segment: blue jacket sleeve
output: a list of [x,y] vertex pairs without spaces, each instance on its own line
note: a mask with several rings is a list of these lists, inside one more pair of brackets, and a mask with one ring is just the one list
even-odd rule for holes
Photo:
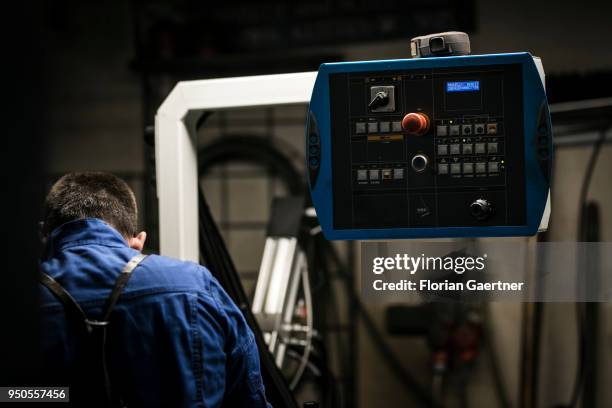
[[211,289],[219,307],[226,330],[225,348],[227,357],[226,368],[226,382],[224,406],[233,407],[272,408],[265,398],[265,389],[261,375],[259,354],[255,338],[242,313],[216,280],[212,278]]

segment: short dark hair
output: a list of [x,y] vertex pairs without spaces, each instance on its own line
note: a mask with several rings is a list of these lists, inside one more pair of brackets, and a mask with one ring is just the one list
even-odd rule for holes
[[127,238],[135,235],[137,226],[137,209],[135,197],[133,192],[125,181],[112,174],[100,172],[81,172],[79,173],[70,173],[63,176],[52,186],[45,200],[44,217],[44,229],[47,234],[66,222],[86,218],[97,218],[103,220],[111,225]]

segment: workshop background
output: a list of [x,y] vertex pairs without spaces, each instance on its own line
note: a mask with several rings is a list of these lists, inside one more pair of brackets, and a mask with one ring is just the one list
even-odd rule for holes
[[[373,2],[360,1],[256,2],[229,0],[213,7],[205,1],[142,1],[86,2],[59,0],[47,2],[41,14],[44,63],[45,112],[41,117],[40,131],[44,139],[45,189],[64,172],[83,170],[106,170],[125,178],[135,190],[141,210],[140,223],[149,233],[148,249],[156,252],[158,244],[154,178],[152,125],[156,109],[178,80],[316,70],[321,62],[408,58],[410,37],[452,29],[470,33],[473,54],[527,51],[542,58],[546,73],[550,104],[566,103],[612,97],[612,52],[610,48],[612,3],[602,2],[437,0],[414,2],[388,0]],[[220,162],[202,169],[201,178],[206,197],[248,293],[252,293],[259,269],[272,197],[286,195],[293,187],[263,159],[248,161]],[[384,362],[345,291],[337,277],[339,319],[326,327],[332,369],[347,406],[417,406],[412,392]],[[480,351],[469,371],[458,378],[469,407],[526,406],[522,398],[531,391],[521,385],[524,346],[522,342],[524,305],[520,304],[490,304],[486,315],[489,326]],[[578,221],[579,192],[593,144],[587,142],[612,123],[612,101],[607,98],[607,104],[573,120],[572,126],[554,128],[569,141],[556,149],[552,194],[553,212],[549,241],[576,240]],[[300,174],[304,174],[304,134],[305,106],[235,110],[213,114],[198,133],[202,155],[207,147],[233,137],[265,139],[279,150]],[[537,398],[539,408],[569,403],[577,371],[577,332],[573,304],[546,304],[541,321]],[[595,383],[587,384],[590,401],[583,406],[610,407],[612,401],[612,306],[600,303],[596,344]],[[604,143],[591,182],[589,198],[600,206],[600,241],[612,241],[612,146]],[[431,354],[424,336],[383,335],[404,368],[426,387],[432,379]],[[358,282],[358,245],[342,243],[336,247]],[[386,333],[386,306],[367,307],[380,331]],[[449,396],[448,405],[460,404]]]

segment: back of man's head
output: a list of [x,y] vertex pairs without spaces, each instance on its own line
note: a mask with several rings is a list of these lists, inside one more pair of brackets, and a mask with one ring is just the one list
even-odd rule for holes
[[101,219],[110,224],[125,237],[133,237],[136,232],[137,224],[137,208],[134,194],[125,181],[109,173],[95,172],[84,172],[80,173],[69,173],[60,178],[52,187],[45,200],[44,219],[45,232],[49,233],[64,223],[78,219],[91,218]]

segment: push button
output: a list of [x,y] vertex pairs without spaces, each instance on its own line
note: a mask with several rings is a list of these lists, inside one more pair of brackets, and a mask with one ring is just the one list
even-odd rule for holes
[[450,128],[450,134],[451,136],[455,136],[460,135],[460,126],[458,125],[451,125]]
[[430,127],[430,122],[429,117],[425,114],[421,112],[412,112],[405,115],[401,123],[403,129],[406,133],[417,136],[421,136],[427,133]]
[[397,168],[393,170],[393,177],[395,180],[399,180],[404,178],[404,169],[400,168]]
[[392,131],[395,132],[401,132],[402,130],[401,121],[393,121],[392,124]]
[[362,122],[358,122],[355,126],[355,130],[357,134],[364,134],[366,130],[366,123]]
[[448,126],[444,125],[438,125],[436,131],[437,136],[447,136],[448,134]]
[[369,179],[372,180],[379,180],[379,170],[377,169],[372,169],[370,170],[369,171]]
[[390,122],[385,121],[379,123],[379,131],[382,133],[386,133],[390,131]]
[[488,169],[490,173],[495,173],[499,172],[499,163],[497,162],[489,162],[488,165]]
[[481,135],[485,133],[485,128],[484,124],[475,124],[474,127],[474,133],[478,135]]
[[462,125],[462,134],[465,135],[471,135],[472,133],[472,125],[470,124],[464,124],[466,125]]
[[438,164],[438,174],[440,175],[444,175],[448,174],[448,164],[444,163],[440,163],[442,164]]
[[475,153],[478,154],[484,154],[485,152],[485,143],[476,143],[475,146]]
[[472,174],[474,169],[473,168],[473,163],[463,163],[463,173],[466,174]]
[[450,170],[451,174],[460,174],[461,172],[461,163],[452,163],[450,166]]
[[473,146],[471,143],[467,143],[462,145],[462,150],[463,154],[472,154],[473,150]]
[[497,134],[498,130],[498,126],[497,123],[488,123],[487,126],[487,134]]
[[452,155],[456,155],[460,154],[460,145],[458,144],[451,144],[450,147],[450,154]]
[[378,122],[368,122],[368,132],[371,133],[377,133],[378,131]]
[[368,171],[365,169],[359,169],[357,172],[357,180],[360,181],[366,181],[368,178]]
[[478,162],[480,163],[476,163],[475,169],[476,173],[486,173],[486,163],[482,162]]
[[496,154],[498,151],[498,143],[494,142],[496,143],[488,143],[488,153],[491,154]]
[[440,144],[438,145],[437,154],[440,155],[448,155],[448,145],[444,144]]

